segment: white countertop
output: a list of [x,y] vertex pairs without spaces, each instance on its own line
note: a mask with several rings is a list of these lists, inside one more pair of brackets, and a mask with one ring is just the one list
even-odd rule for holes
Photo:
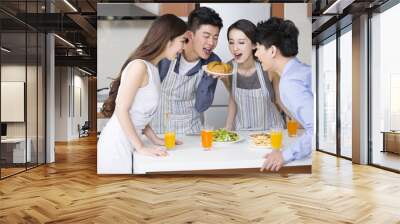
[[[260,168],[264,161],[263,156],[267,153],[272,151],[272,149],[264,148],[258,148],[251,146],[248,136],[249,132],[238,132],[244,139],[243,141],[235,143],[214,143],[211,150],[204,150],[201,146],[201,136],[177,136],[177,139],[182,140],[184,144],[182,145],[178,145],[173,149],[168,151],[169,155],[165,157],[153,157],[142,155],[138,153],[134,153],[134,174],[143,174],[151,172],[162,172],[185,171],[229,169]],[[286,166],[311,166],[311,158],[306,158],[301,160],[296,160],[284,165]],[[296,137],[288,137],[285,129],[283,139],[283,147],[290,145],[298,138]],[[149,144],[147,140],[145,144]]]

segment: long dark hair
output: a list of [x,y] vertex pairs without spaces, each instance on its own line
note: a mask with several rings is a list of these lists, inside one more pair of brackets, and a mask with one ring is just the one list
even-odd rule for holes
[[229,34],[232,29],[236,29],[241,31],[249,38],[252,43],[252,44],[256,44],[256,25],[250,21],[245,19],[241,19],[232,24],[228,29],[227,34],[227,38],[229,41]]
[[132,61],[136,59],[140,59],[148,61],[152,60],[161,54],[165,49],[167,45],[168,41],[171,41],[175,38],[183,34],[187,31],[187,26],[185,22],[181,19],[174,15],[170,14],[165,14],[153,22],[143,41],[137,48],[128,58],[123,65],[119,74],[117,78],[111,83],[109,95],[105,101],[102,107],[101,111],[105,117],[111,117],[115,109],[115,102],[120,84],[122,72],[128,64]]

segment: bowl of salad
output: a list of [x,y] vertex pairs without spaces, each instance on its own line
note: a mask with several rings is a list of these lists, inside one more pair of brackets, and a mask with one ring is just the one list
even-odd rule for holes
[[235,132],[229,131],[223,128],[219,128],[221,129],[214,130],[213,133],[213,141],[216,143],[234,143],[239,142],[243,140],[240,135]]

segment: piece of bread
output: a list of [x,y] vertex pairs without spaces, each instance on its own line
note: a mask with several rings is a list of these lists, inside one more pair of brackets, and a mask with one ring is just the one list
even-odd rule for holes
[[270,147],[271,143],[271,141],[270,134],[266,133],[260,133],[258,134],[251,134],[250,137],[254,145],[258,146],[269,147]]
[[212,62],[210,62],[207,66],[207,70],[213,72],[219,73],[223,73],[227,74],[232,72],[232,68],[231,65],[222,62],[214,61]]

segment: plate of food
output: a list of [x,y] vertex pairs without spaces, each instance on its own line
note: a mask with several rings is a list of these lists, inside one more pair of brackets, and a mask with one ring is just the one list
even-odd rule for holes
[[261,148],[271,148],[271,137],[269,133],[265,132],[262,132],[258,133],[254,133],[249,135],[250,141],[251,141],[251,145],[252,147]]
[[224,63],[222,62],[214,61],[207,64],[208,65],[203,65],[203,67],[202,67],[204,71],[210,74],[220,76],[228,76],[232,75],[232,66],[229,64]]
[[229,131],[223,128],[212,131],[214,132],[213,133],[213,142],[216,143],[236,143],[241,141],[244,140],[240,135],[235,132]]

